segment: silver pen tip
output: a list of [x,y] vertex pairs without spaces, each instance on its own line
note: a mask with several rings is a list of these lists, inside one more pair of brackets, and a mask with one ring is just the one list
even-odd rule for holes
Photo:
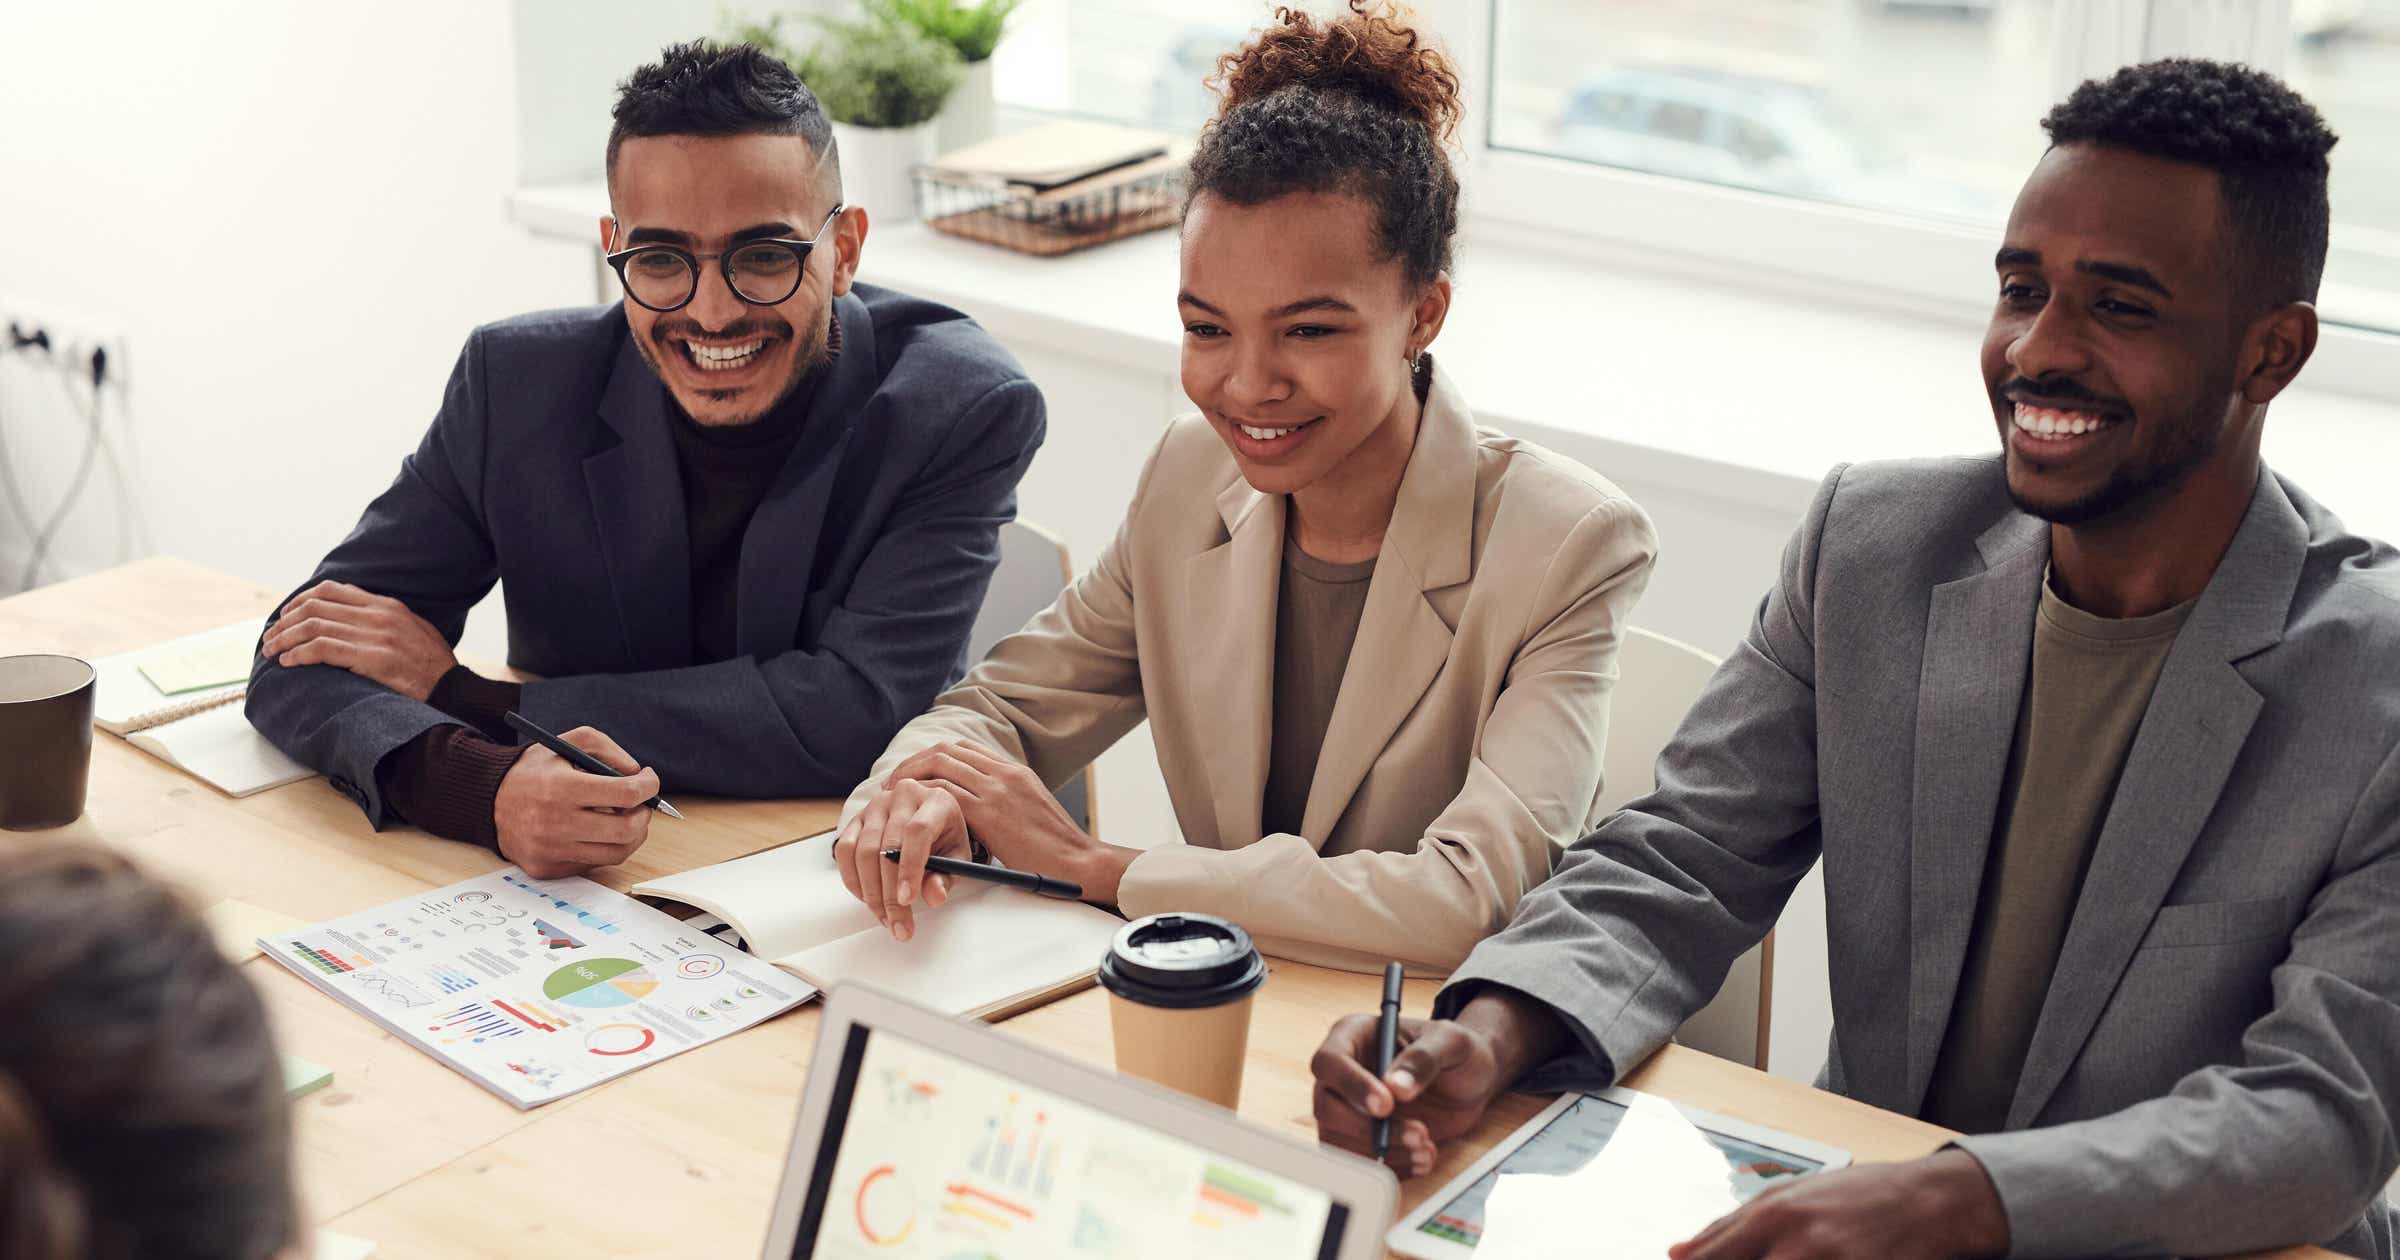
[[667,816],[679,820],[684,820],[684,816],[671,804],[661,800],[658,806],[659,810]]

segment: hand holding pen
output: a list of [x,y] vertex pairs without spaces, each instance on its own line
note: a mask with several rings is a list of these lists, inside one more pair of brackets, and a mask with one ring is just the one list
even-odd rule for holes
[[[491,797],[491,838],[502,855],[535,878],[558,878],[624,862],[645,842],[651,818],[674,810],[658,797],[660,779],[600,731],[580,726],[559,737],[542,731],[525,749],[498,753],[511,758]],[[487,761],[470,747],[464,755],[469,775]],[[541,729],[510,713],[511,727]],[[452,820],[454,828],[471,827],[465,819]]]

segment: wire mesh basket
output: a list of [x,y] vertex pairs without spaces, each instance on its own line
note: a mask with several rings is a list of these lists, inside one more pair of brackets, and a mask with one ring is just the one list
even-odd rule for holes
[[1034,255],[1053,256],[1170,226],[1180,220],[1183,162],[1176,156],[1161,156],[1045,190],[920,167],[914,172],[919,219],[934,230]]

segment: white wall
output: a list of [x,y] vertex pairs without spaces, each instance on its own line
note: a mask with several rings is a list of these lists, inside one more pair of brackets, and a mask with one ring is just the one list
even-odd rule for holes
[[[0,176],[0,308],[23,302],[113,325],[128,342],[131,416],[113,421],[149,538],[119,542],[117,489],[103,471],[62,533],[61,569],[82,572],[156,549],[277,586],[298,582],[388,481],[431,417],[458,349],[471,326],[519,311],[590,300],[588,255],[513,227],[503,207],[517,174],[509,9],[461,0],[378,6],[287,1],[221,6],[80,2],[0,5]],[[53,380],[0,358],[0,424],[37,511],[56,502],[81,448]],[[24,539],[0,516],[0,590],[14,588]]]

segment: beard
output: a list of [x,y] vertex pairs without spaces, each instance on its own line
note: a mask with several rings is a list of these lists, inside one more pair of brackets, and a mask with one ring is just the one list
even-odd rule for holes
[[2009,497],[2019,510],[2055,525],[2078,526],[2106,520],[2166,497],[2182,485],[2217,452],[2222,440],[2222,428],[2205,417],[2193,416],[2162,436],[2154,446],[2117,466],[2097,489],[2064,502],[2034,500],[2020,493],[2013,478],[2007,480]]
[[[764,402],[730,420],[715,422],[730,427],[753,423],[767,415],[795,393],[812,374],[829,360],[829,331],[833,303],[829,300],[809,311],[807,324],[794,336],[789,322],[778,314],[783,308],[754,308],[748,316],[721,330],[704,330],[697,321],[672,315],[661,316],[645,334],[634,337],[636,349],[663,383],[672,380],[664,364],[668,358],[681,360],[682,352],[673,347],[671,339],[707,332],[710,337],[725,339],[754,335],[787,337],[794,350],[790,370]],[[702,389],[688,390],[698,400],[722,404],[733,400],[743,391]],[[687,391],[669,385],[669,392],[688,415],[692,409],[679,396]]]

